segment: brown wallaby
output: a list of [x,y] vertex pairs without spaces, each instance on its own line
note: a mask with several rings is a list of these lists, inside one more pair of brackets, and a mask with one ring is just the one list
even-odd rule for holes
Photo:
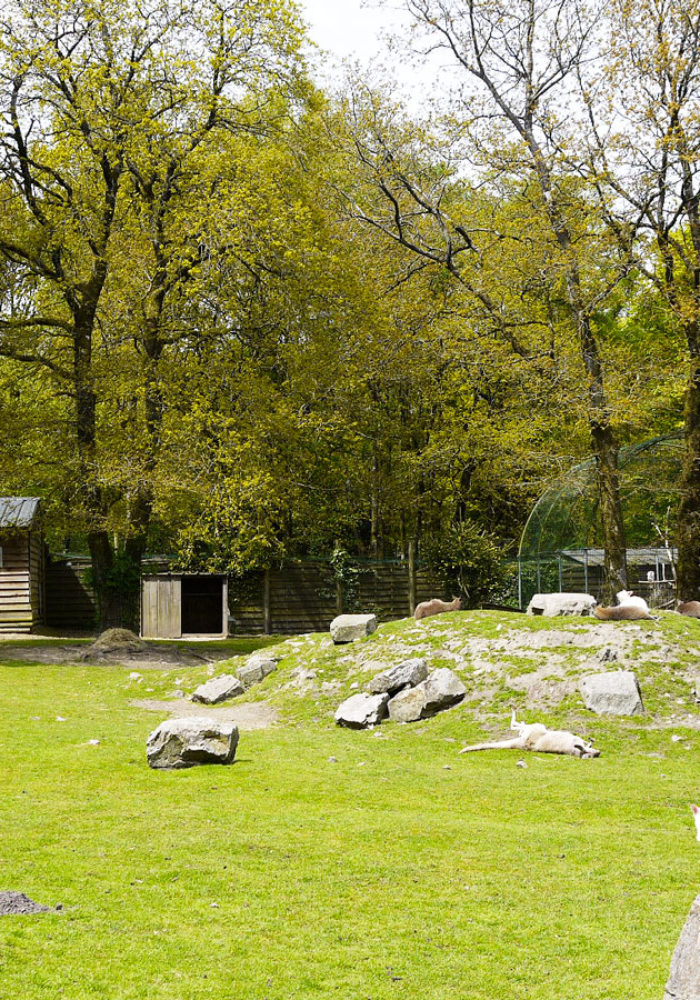
[[446,602],[439,599],[434,599],[420,603],[415,607],[414,616],[416,620],[420,620],[426,617],[450,611],[461,610],[461,597],[454,597],[452,602]]
[[677,606],[677,611],[681,614],[695,618],[700,618],[700,601],[694,600],[684,602],[679,602]]
[[657,620],[642,608],[634,606],[624,605],[608,607],[594,606],[593,613],[598,620],[609,621],[616,621]]

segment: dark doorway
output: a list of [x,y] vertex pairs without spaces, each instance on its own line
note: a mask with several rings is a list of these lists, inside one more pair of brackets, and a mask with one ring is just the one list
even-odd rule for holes
[[183,634],[222,634],[225,630],[223,622],[223,592],[224,578],[208,576],[183,576],[181,583],[181,630]]

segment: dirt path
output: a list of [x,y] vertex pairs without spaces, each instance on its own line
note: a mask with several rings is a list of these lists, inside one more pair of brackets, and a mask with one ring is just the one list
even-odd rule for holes
[[159,713],[178,718],[192,716],[207,717],[232,722],[243,731],[249,731],[269,728],[278,722],[278,714],[272,706],[265,702],[254,702],[238,705],[234,704],[220,707],[199,705],[188,701],[168,701],[132,699],[130,705],[145,710]]

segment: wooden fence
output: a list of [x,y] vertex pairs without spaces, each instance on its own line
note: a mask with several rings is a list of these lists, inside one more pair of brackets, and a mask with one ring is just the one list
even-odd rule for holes
[[[439,577],[419,566],[415,571],[415,582],[409,581],[409,565],[403,562],[357,563],[343,587],[338,586],[328,562],[320,559],[286,563],[282,568],[248,574],[242,579],[229,579],[230,632],[241,635],[266,633],[287,634],[327,630],[331,621],[339,612],[374,612],[383,621],[406,617],[410,612],[414,593],[416,602],[434,597],[452,597]],[[57,629],[91,630],[95,627],[96,605],[90,582],[90,559],[83,556],[66,559],[52,559],[47,567],[46,586],[46,624]],[[155,571],[165,568],[161,562]]]

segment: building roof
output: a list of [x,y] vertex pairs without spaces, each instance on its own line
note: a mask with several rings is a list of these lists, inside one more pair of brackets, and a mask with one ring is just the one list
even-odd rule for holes
[[[657,562],[668,564],[672,561],[668,550],[664,548],[647,547],[645,548],[629,548],[626,552],[627,562],[632,565],[642,565],[653,564]],[[567,549],[557,553],[551,553],[552,556],[560,555],[571,560],[582,563],[587,562],[589,566],[604,566],[605,554],[604,549]],[[672,553],[674,560],[677,556],[677,550],[673,548]]]
[[36,518],[40,502],[39,498],[29,497],[0,497],[0,529],[17,528],[31,528]]

